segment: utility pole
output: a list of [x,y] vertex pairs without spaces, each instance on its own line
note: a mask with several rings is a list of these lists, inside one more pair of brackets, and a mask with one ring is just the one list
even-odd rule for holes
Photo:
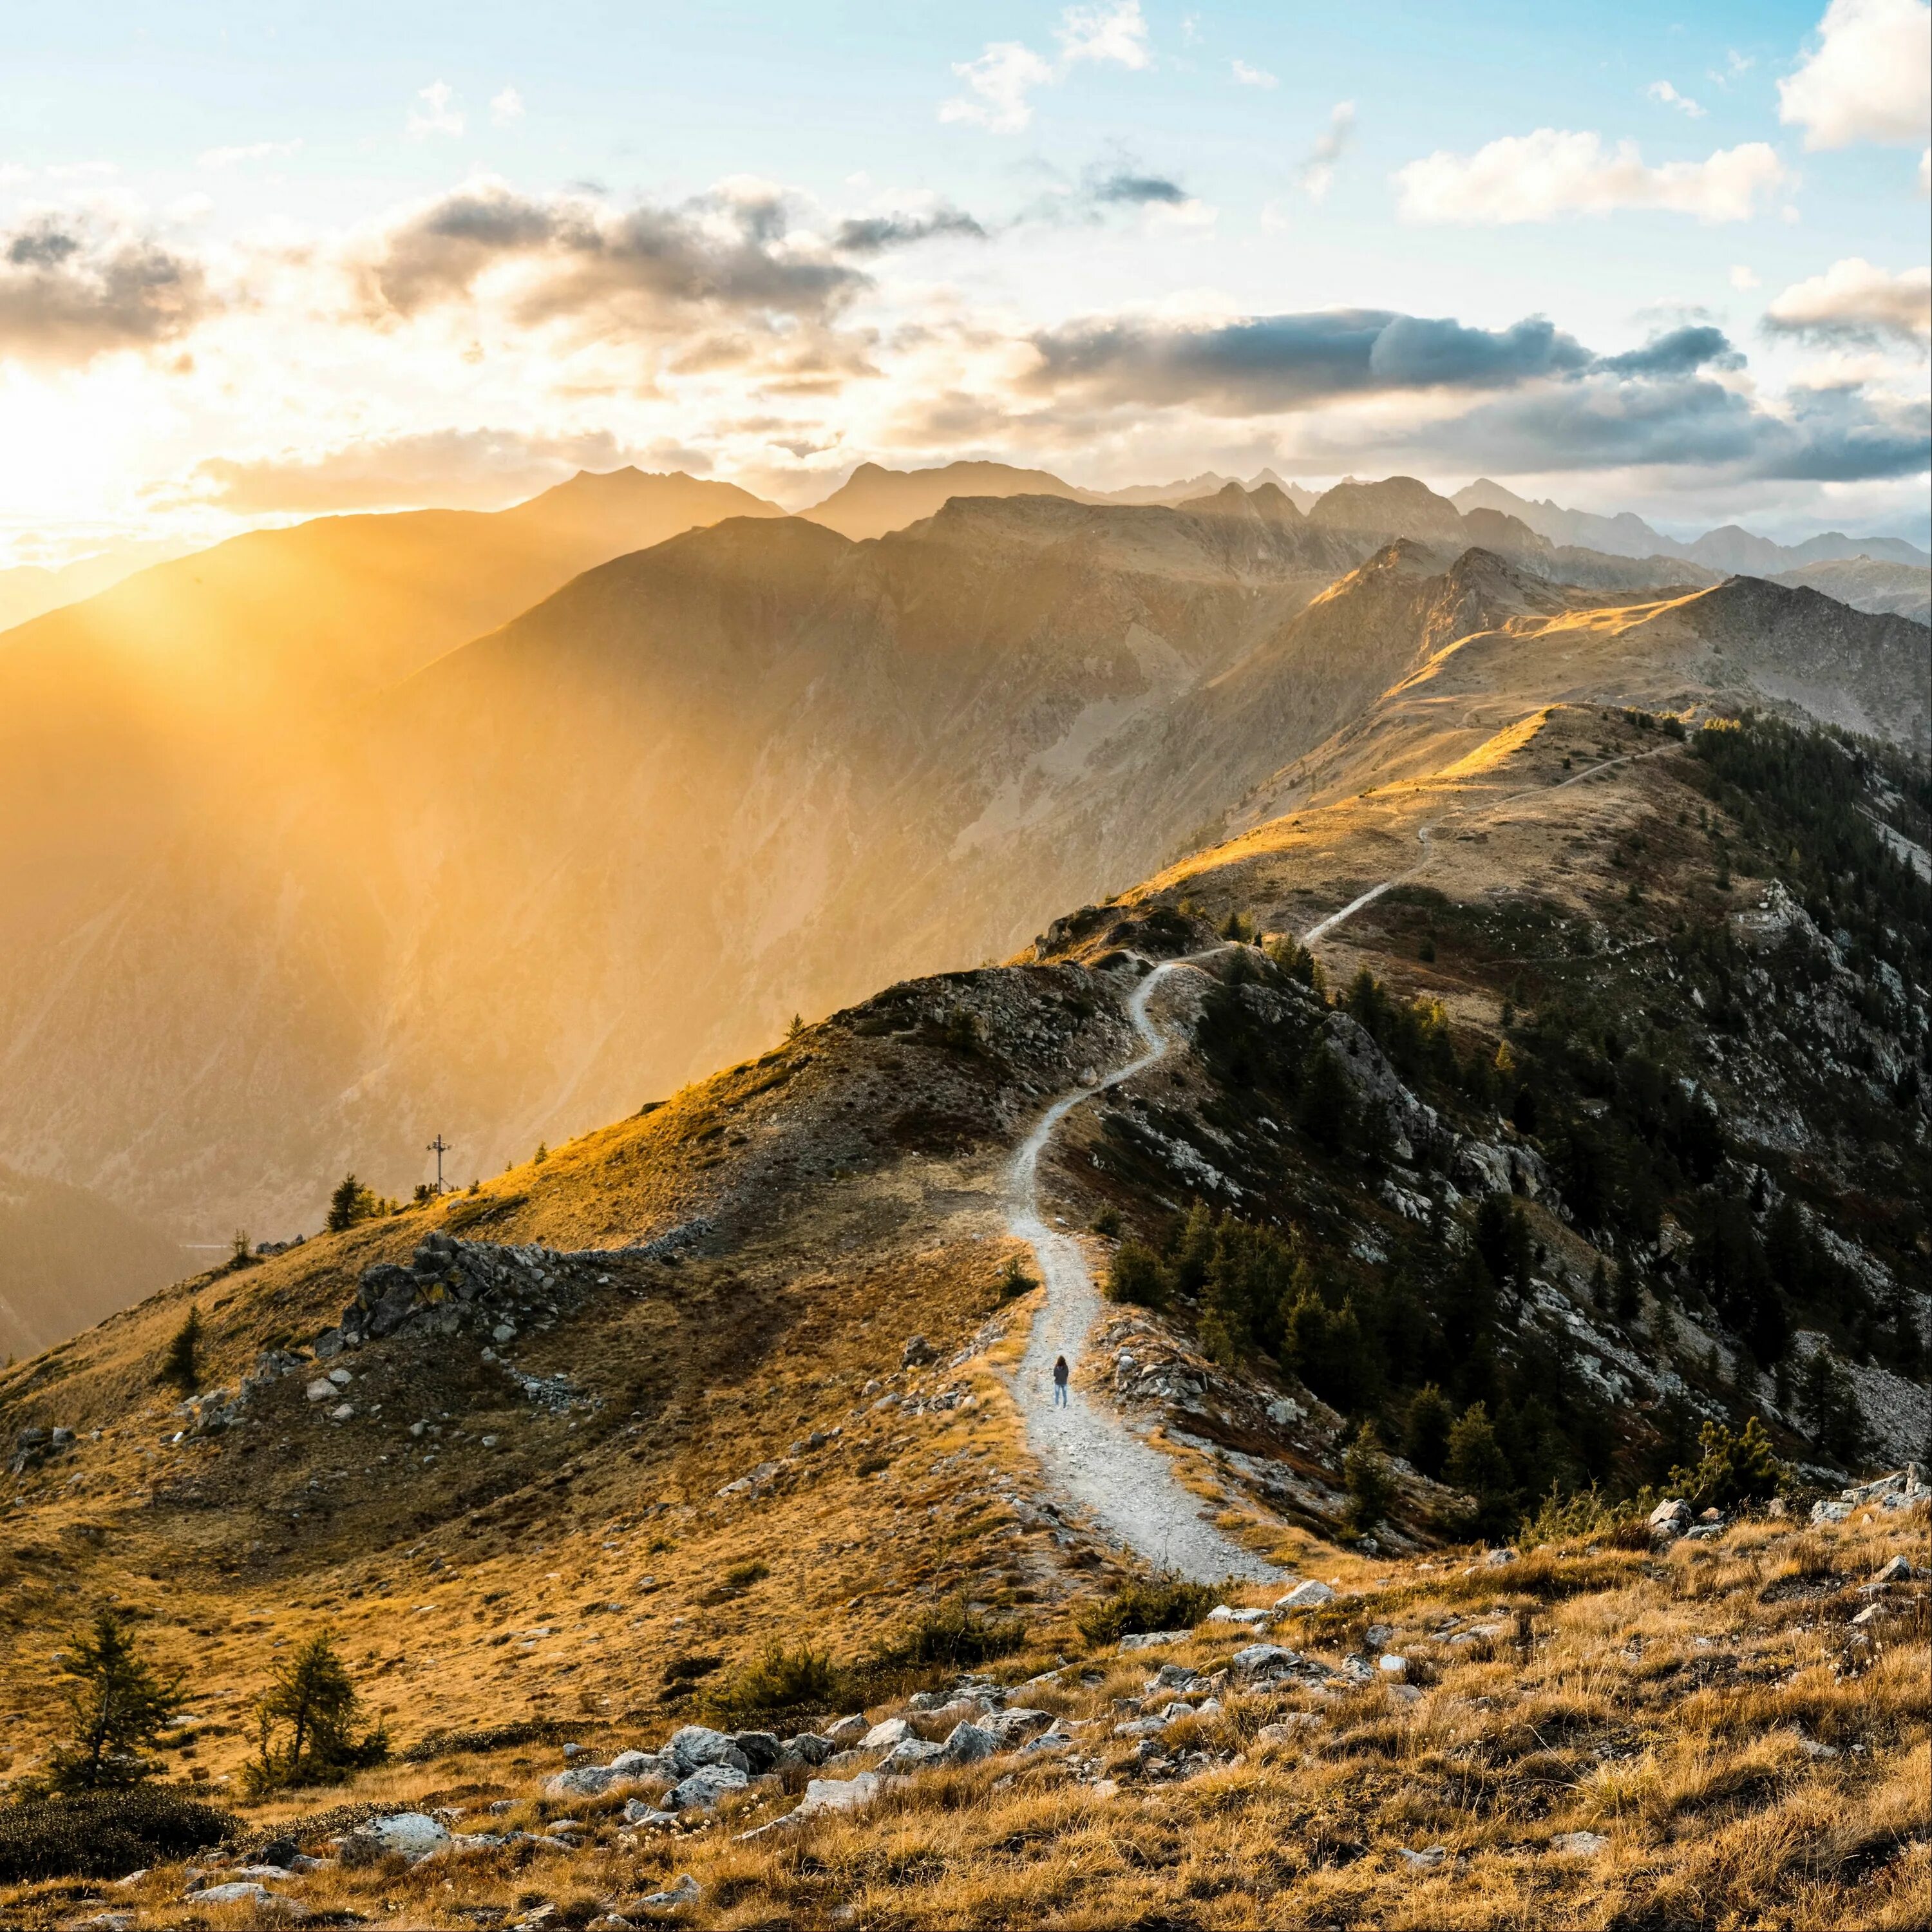
[[442,1175],[442,1157],[445,1154],[454,1150],[444,1141],[440,1132],[435,1140],[427,1145],[426,1150],[434,1152],[436,1156],[436,1192],[439,1196],[444,1190]]

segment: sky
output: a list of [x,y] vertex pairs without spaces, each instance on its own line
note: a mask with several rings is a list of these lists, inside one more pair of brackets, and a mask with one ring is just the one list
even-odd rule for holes
[[730,478],[795,508],[821,498],[862,460],[906,469],[970,456],[1038,465],[1097,488],[1269,467],[1299,482],[1406,472],[1450,490],[1480,474],[1586,509],[1634,508],[1676,534],[1735,520],[1786,539],[1828,528],[1928,538],[1928,163],[1932,16],[1925,0],[1620,0],[1236,4],[783,4],[198,0],[192,8],[94,0],[0,14],[0,561],[59,561],[131,537],[215,538],[252,524],[339,511],[511,502],[572,473],[628,463]]

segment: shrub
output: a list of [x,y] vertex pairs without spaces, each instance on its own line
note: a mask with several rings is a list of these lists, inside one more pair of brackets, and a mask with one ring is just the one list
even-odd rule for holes
[[71,1877],[110,1880],[150,1867],[177,1862],[236,1835],[239,1822],[229,1814],[165,1787],[148,1786],[130,1790],[88,1792],[0,1807],[0,1883]]
[[1712,1507],[1729,1510],[1748,1502],[1768,1499],[1784,1484],[1787,1472],[1776,1457],[1759,1418],[1748,1418],[1742,1432],[1735,1433],[1725,1424],[1706,1421],[1700,1430],[1700,1460],[1695,1466],[1673,1468],[1666,1481],[1666,1492],[1680,1497],[1695,1510]]
[[1123,1226],[1122,1219],[1118,1210],[1110,1205],[1102,1208],[1094,1216],[1090,1224],[1092,1232],[1104,1238],[1114,1238],[1120,1234]]
[[1410,1402],[1406,1418],[1402,1447],[1404,1456],[1420,1473],[1439,1480],[1446,1466],[1454,1418],[1449,1404],[1436,1385],[1431,1382],[1418,1390]]
[[1145,1244],[1132,1240],[1124,1242],[1112,1258],[1105,1286],[1106,1298],[1114,1302],[1157,1308],[1165,1305],[1169,1294],[1166,1273],[1159,1255]]
[[720,1714],[828,1708],[842,1700],[850,1674],[833,1663],[829,1653],[817,1651],[803,1640],[794,1649],[774,1638],[759,1657],[706,1696],[707,1706]]
[[1076,1611],[1074,1621],[1083,1636],[1095,1646],[1116,1643],[1123,1636],[1192,1627],[1220,1600],[1220,1591],[1166,1572],[1149,1579],[1136,1580]]
[[372,1190],[359,1183],[352,1172],[346,1174],[332,1192],[326,1222],[326,1230],[332,1232],[344,1232],[378,1214],[380,1207]]
[[1603,1496],[1594,1484],[1564,1497],[1553,1486],[1534,1511],[1524,1516],[1516,1539],[1526,1546],[1587,1538],[1622,1547],[1648,1548],[1649,1534],[1643,1514],[1628,1502],[1619,1503]]
[[1017,1256],[1007,1258],[995,1280],[998,1295],[1002,1302],[1016,1299],[1032,1291],[1039,1284],[1030,1274]]
[[1011,1653],[1023,1646],[1027,1633],[1020,1619],[992,1617],[971,1609],[962,1595],[950,1598],[915,1617],[881,1652],[882,1660],[897,1664],[971,1666]]
[[1474,1504],[1472,1527],[1488,1534],[1497,1533],[1515,1514],[1512,1469],[1498,1442],[1484,1403],[1480,1401],[1471,1404],[1450,1432],[1444,1472],[1445,1480],[1453,1487],[1472,1497]]
[[724,1588],[734,1591],[746,1589],[770,1576],[769,1567],[761,1561],[754,1560],[734,1567],[726,1572],[722,1580]]
[[1385,1518],[1394,1501],[1395,1492],[1388,1466],[1372,1424],[1364,1425],[1346,1454],[1343,1463],[1344,1485],[1349,1498],[1347,1517],[1348,1528],[1358,1534],[1366,1534]]
[[668,1685],[688,1684],[715,1672],[722,1666],[723,1658],[714,1655],[686,1654],[672,1658],[664,1665],[662,1680]]

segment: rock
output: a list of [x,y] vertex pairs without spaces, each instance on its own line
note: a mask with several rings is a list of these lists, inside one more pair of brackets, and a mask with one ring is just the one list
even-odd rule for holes
[[776,1768],[782,1759],[783,1747],[776,1734],[767,1732],[745,1732],[732,1734],[731,1740],[746,1760],[748,1770],[754,1775],[764,1775]]
[[902,1368],[929,1364],[937,1359],[937,1353],[922,1335],[916,1334],[908,1339],[902,1348],[901,1365]]
[[1266,1413],[1270,1421],[1278,1426],[1284,1426],[1304,1420],[1306,1412],[1302,1405],[1291,1398],[1283,1396],[1268,1402]]
[[250,1881],[233,1881],[213,1886],[184,1894],[198,1905],[249,1904],[260,1908],[280,1900],[259,1882]]
[[1147,1685],[1149,1691],[1166,1689],[1186,1690],[1202,1680],[1202,1674],[1189,1666],[1169,1662],[1162,1666]]
[[636,1901],[634,1910],[668,1910],[697,1901],[701,1895],[701,1888],[692,1874],[681,1874],[671,1887],[645,1896]]
[[884,1789],[884,1781],[878,1772],[862,1771],[849,1780],[810,1780],[804,1798],[791,1816],[796,1817],[809,1816],[830,1811],[851,1811],[862,1809],[873,1802]]
[[1232,1608],[1224,1605],[1218,1606],[1209,1612],[1206,1620],[1210,1624],[1233,1624],[1250,1628],[1267,1627],[1275,1620],[1276,1612],[1267,1608]]
[[1238,1678],[1250,1678],[1292,1668],[1300,1660],[1297,1654],[1281,1646],[1268,1644],[1255,1644],[1237,1651],[1229,1660],[1229,1668]]
[[692,1725],[681,1727],[666,1744],[661,1755],[669,1760],[678,1774],[685,1776],[703,1767],[722,1765],[746,1773],[750,1769],[748,1761],[728,1736],[705,1726]]
[[330,1419],[338,1423],[352,1419],[356,1413],[353,1405],[344,1402],[330,1411]]
[[1520,1560],[1519,1552],[1513,1547],[1506,1546],[1488,1550],[1484,1558],[1484,1567],[1490,1568],[1504,1567]]
[[1448,1855],[1446,1846],[1438,1844],[1419,1851],[1401,1846],[1396,1849],[1412,1870],[1430,1870],[1439,1866],[1446,1860]]
[[1587,1830],[1557,1834],[1550,1843],[1552,1851],[1566,1856],[1593,1857],[1607,1849],[1610,1842],[1607,1837]]
[[624,1822],[629,1826],[668,1826],[676,1823],[676,1814],[673,1811],[660,1808],[642,1799],[633,1798],[626,1802],[622,1816]]
[[1377,1668],[1384,1678],[1393,1682],[1400,1683],[1406,1682],[1409,1666],[1408,1659],[1400,1654],[1390,1653],[1384,1654],[1378,1658]]
[[1276,1602],[1274,1607],[1277,1612],[1292,1611],[1325,1605],[1334,1600],[1336,1592],[1330,1586],[1313,1579],[1304,1582]]
[[1911,1580],[1914,1574],[1913,1566],[1904,1555],[1896,1555],[1876,1573],[1873,1580],[1876,1583],[1883,1584]]
[[327,1378],[339,1389],[345,1389],[351,1384],[352,1379],[350,1372],[343,1366],[328,1371]]
[[336,1393],[335,1386],[326,1378],[318,1377],[308,1383],[304,1391],[306,1400],[312,1402],[329,1400],[334,1397]]
[[677,1812],[712,1808],[724,1796],[746,1789],[751,1781],[746,1771],[729,1764],[716,1762],[704,1765],[686,1778],[670,1792],[664,1800],[665,1808]]
[[1003,1748],[1010,1748],[1016,1741],[1032,1732],[1047,1727],[1052,1721],[1051,1713],[1021,1706],[989,1715],[983,1727],[993,1735]]
[[1855,1614],[1849,1621],[1854,1628],[1864,1628],[1882,1620],[1887,1613],[1886,1606],[1882,1604],[1874,1603],[1866,1606]]
[[836,1748],[848,1748],[859,1744],[866,1735],[870,1727],[868,1720],[861,1713],[855,1713],[842,1718],[825,1727],[822,1735]]
[[860,1742],[862,1749],[892,1748],[915,1736],[910,1723],[905,1718],[890,1718],[873,1726],[866,1732]]
[[1320,1728],[1320,1720],[1311,1712],[1295,1712],[1282,1720],[1263,1726],[1256,1735],[1258,1742],[1264,1744],[1284,1746],[1301,1742],[1308,1734]]
[[580,1766],[556,1774],[547,1781],[543,1788],[544,1796],[559,1798],[602,1796],[617,1786],[634,1781],[639,1773],[620,1770],[614,1766]]
[[631,1749],[618,1753],[610,1760],[608,1768],[626,1776],[640,1777],[658,1774],[660,1761],[657,1755],[636,1749]]
[[781,1748],[782,1762],[816,1766],[824,1763],[834,1753],[837,1747],[829,1736],[806,1731],[784,1741]]
[[944,1747],[910,1736],[896,1744],[877,1767],[880,1773],[888,1774],[908,1774],[942,1757]]
[[1683,1540],[1709,1540],[1716,1539],[1723,1534],[1727,1526],[1722,1523],[1708,1523],[1698,1522],[1684,1532]]
[[998,1748],[997,1738],[991,1730],[968,1720],[956,1724],[944,1741],[941,1754],[948,1763],[968,1763],[980,1761],[994,1753]]
[[1191,1629],[1138,1634],[1122,1636],[1118,1648],[1124,1653],[1152,1648],[1162,1647],[1191,1640],[1193,1633]]
[[447,1844],[450,1836],[447,1828],[434,1818],[419,1812],[407,1812],[368,1820],[348,1834],[344,1840],[342,1858],[344,1864],[371,1863],[388,1856],[401,1856],[412,1864]]

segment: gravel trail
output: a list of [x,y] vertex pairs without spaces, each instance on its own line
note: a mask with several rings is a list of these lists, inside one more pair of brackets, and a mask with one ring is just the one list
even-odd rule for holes
[[[1164,1057],[1174,1040],[1154,1022],[1148,1009],[1155,991],[1171,974],[1197,969],[1184,960],[1158,966],[1137,988],[1129,1011],[1145,1051],[1090,1088],[1076,1089],[1054,1101],[1016,1153],[1009,1172],[1008,1223],[1010,1233],[1033,1246],[1046,1291],[1012,1386],[1024,1417],[1028,1441],[1058,1499],[1085,1511],[1107,1532],[1151,1564],[1208,1583],[1231,1578],[1266,1582],[1280,1574],[1274,1566],[1234,1541],[1208,1520],[1206,1505],[1179,1483],[1170,1460],[1136,1432],[1100,1391],[1088,1392],[1077,1376],[1085,1342],[1103,1305],[1077,1239],[1048,1227],[1040,1208],[1039,1160],[1058,1124],[1075,1107],[1142,1072]],[[1052,1364],[1063,1353],[1076,1371],[1064,1408],[1052,1406]]]

